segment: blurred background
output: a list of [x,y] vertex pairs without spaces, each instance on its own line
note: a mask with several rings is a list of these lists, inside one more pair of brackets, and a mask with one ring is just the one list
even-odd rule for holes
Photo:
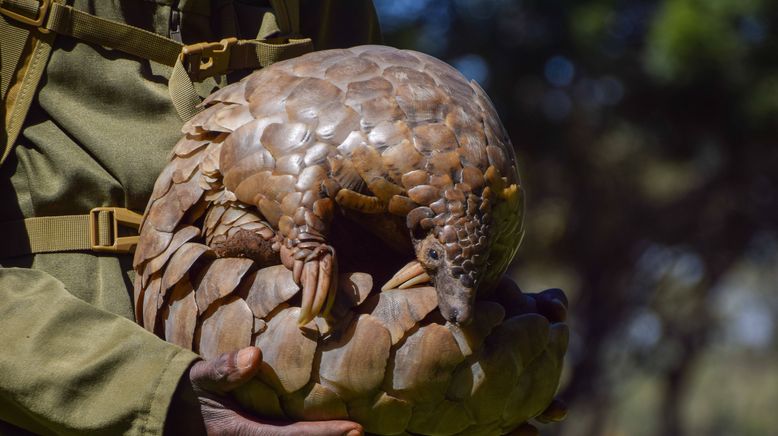
[[423,51],[445,60],[482,85],[494,101],[516,149],[527,197],[527,236],[510,273],[527,292],[560,286],[570,298],[572,336],[559,396],[571,407],[566,422],[541,427],[542,435],[778,435],[778,211],[778,3],[765,0],[564,1],[474,0],[375,0],[387,45]]

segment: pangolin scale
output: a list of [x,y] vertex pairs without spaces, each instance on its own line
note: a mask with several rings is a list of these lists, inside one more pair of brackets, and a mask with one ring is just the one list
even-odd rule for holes
[[[212,94],[203,102],[204,110],[183,126],[184,137],[174,147],[170,161],[157,180],[145,214],[134,262],[136,318],[150,331],[208,357],[254,343],[263,349],[267,367],[243,394],[242,401],[265,415],[303,419],[355,418],[376,433],[453,434],[467,429],[499,434],[542,412],[552,399],[567,341],[566,325],[539,315],[533,299],[498,282],[514,255],[522,235],[523,200],[513,149],[493,106],[480,87],[443,62],[421,53],[377,46],[317,52],[272,65]],[[384,262],[411,262],[383,277],[380,268],[358,270],[354,268]],[[372,280],[391,277],[380,293]],[[385,256],[376,246],[395,251]],[[451,420],[435,420],[443,415],[451,414]]]

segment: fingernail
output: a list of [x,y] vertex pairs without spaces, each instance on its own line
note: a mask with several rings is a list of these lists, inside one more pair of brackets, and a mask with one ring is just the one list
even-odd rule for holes
[[249,368],[253,363],[255,359],[255,355],[257,351],[255,348],[244,348],[238,352],[237,359],[237,364],[238,368],[243,369]]
[[345,436],[360,436],[363,434],[360,430],[356,429],[354,429],[347,432]]

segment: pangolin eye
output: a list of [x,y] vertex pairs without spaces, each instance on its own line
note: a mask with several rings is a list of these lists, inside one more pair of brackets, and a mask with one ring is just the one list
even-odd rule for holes
[[433,249],[429,249],[428,252],[428,257],[434,260],[438,260],[439,259],[439,255],[437,250]]

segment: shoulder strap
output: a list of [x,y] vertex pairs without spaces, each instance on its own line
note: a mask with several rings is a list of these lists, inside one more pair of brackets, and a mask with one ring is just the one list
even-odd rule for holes
[[4,141],[3,159],[17,138],[50,52],[54,34],[63,35],[121,51],[131,55],[157,62],[174,68],[169,84],[171,98],[180,117],[185,121],[197,113],[200,99],[194,89],[193,82],[235,70],[261,68],[279,60],[295,57],[313,50],[312,39],[296,37],[299,30],[299,0],[272,0],[279,27],[288,36],[264,40],[239,40],[230,37],[219,42],[201,43],[186,46],[176,41],[143,29],[92,15],[61,3],[57,0],[0,0],[0,14],[4,15],[1,26],[19,28],[18,35],[8,34],[14,41],[10,50],[3,43],[2,54],[9,50],[23,57],[22,50],[17,47],[26,45],[15,41],[27,40],[29,35],[33,35],[29,59],[28,68],[16,69],[17,62],[11,65],[3,62],[2,83],[6,83],[6,77],[21,76],[19,93],[6,117],[8,134]]
[[[17,139],[50,55],[55,35],[63,35],[121,51],[131,55],[174,67],[169,82],[169,91],[176,110],[183,120],[188,120],[199,111],[200,96],[195,92],[193,82],[240,69],[258,69],[277,61],[298,56],[313,50],[312,39],[299,37],[299,0],[271,0],[276,16],[277,26],[285,37],[277,37],[270,40],[241,40],[229,38],[216,42],[186,45],[146,30],[95,16],[66,5],[60,0],[0,0],[0,96],[0,122],[3,126],[0,142],[2,149],[0,164],[5,160]],[[86,250],[110,252],[130,252],[137,243],[138,236],[120,236],[119,226],[137,228],[141,216],[125,208],[95,208],[87,215],[36,217],[3,224],[15,240],[0,244],[0,258],[47,252]]]
[[55,34],[41,31],[29,24],[38,22],[38,17],[46,13],[47,6],[43,8],[38,4],[33,5],[23,1],[19,3],[15,0],[0,0],[0,12],[7,17],[0,17],[0,34],[2,38],[0,45],[0,98],[2,102],[0,109],[0,164],[5,161],[18,137],[49,57]]
[[125,236],[125,229],[136,232],[141,222],[141,215],[125,208],[109,207],[99,207],[91,210],[89,214],[42,217],[36,217],[10,222],[3,223],[5,241],[0,246],[0,259],[31,254],[54,252],[88,250],[113,253],[128,253],[133,251],[139,240],[139,236],[135,235]]

